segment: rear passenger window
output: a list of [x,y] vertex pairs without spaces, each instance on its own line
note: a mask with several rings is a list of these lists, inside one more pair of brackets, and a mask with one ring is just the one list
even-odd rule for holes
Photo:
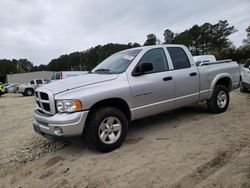
[[153,70],[146,73],[152,73],[165,71],[169,69],[164,50],[161,48],[158,48],[150,50],[149,51],[145,53],[143,57],[141,59],[139,63],[152,63],[153,65]]
[[43,83],[42,80],[36,80],[37,85],[38,84],[42,84]]
[[185,52],[182,48],[178,47],[167,47],[167,49],[169,53],[172,60],[173,64],[175,70],[180,69],[189,68],[191,66],[190,63],[190,62]]

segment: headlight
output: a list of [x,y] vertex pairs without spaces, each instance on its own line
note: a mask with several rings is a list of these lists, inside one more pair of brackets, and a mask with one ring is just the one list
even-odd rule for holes
[[56,103],[57,110],[59,113],[68,112],[73,112],[77,111],[82,110],[82,108],[81,101],[77,100],[57,100]]

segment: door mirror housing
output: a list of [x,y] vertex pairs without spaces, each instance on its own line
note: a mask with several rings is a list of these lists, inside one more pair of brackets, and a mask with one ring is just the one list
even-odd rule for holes
[[153,64],[149,62],[144,62],[140,64],[139,64],[133,72],[132,75],[135,76],[143,75],[145,72],[148,72],[153,70]]

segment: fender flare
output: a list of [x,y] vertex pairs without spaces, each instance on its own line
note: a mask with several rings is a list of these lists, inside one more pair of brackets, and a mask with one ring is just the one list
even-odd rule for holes
[[232,89],[232,81],[233,79],[231,75],[227,73],[223,73],[218,75],[213,79],[210,89],[209,96],[208,98],[211,98],[215,87],[219,80],[225,78],[229,79],[230,83],[229,84],[229,93]]

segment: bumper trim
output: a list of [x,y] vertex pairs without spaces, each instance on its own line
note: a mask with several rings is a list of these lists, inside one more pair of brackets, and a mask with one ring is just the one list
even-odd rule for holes
[[54,133],[56,126],[58,129],[58,127],[62,129],[63,133],[62,137],[67,137],[78,136],[82,135],[85,126],[85,122],[88,114],[88,111],[75,112],[76,113],[66,114],[56,114],[52,116],[49,116],[41,113],[36,109],[35,109],[33,114],[35,120],[33,124],[34,131],[40,134],[45,134],[57,137],[59,136]]

